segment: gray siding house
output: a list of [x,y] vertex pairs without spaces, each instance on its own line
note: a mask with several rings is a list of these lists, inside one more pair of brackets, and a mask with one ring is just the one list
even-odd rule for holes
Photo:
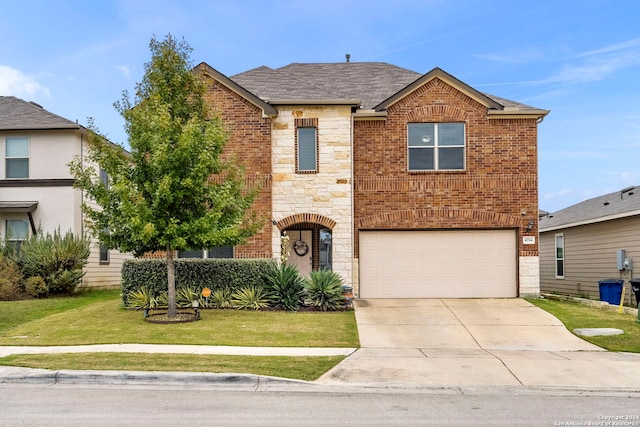
[[[599,281],[606,279],[621,279],[625,281],[626,292],[625,303],[635,305],[635,299],[628,280],[640,276],[640,188],[629,187],[617,192],[593,198],[540,218],[540,281],[541,292],[552,292],[595,299],[599,299]],[[634,261],[639,272],[634,273]]]

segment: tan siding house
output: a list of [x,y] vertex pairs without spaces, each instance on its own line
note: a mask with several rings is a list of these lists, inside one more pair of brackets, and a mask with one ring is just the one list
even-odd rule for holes
[[[84,231],[83,217],[81,206],[83,199],[83,192],[74,188],[68,165],[76,156],[83,158],[87,150],[85,129],[76,123],[56,115],[35,104],[10,96],[0,96],[0,151],[4,160],[0,163],[0,234],[3,238],[8,235],[10,239],[22,239],[40,230],[50,233],[59,228],[62,234],[69,230],[80,236]],[[90,255],[83,280],[84,286],[118,286],[120,282],[120,272],[123,260],[132,257],[114,250],[102,251],[102,258],[98,242],[93,239]]]
[[[621,191],[602,196],[582,202],[557,212],[549,214],[540,219],[540,265],[541,291],[572,295],[595,299],[599,298],[599,281],[606,279],[621,279],[627,281],[634,276],[633,261],[640,263],[640,194],[635,194],[635,189],[626,189]],[[627,266],[618,264],[619,252],[624,251],[624,258],[630,259],[633,265]],[[627,282],[626,302],[634,301],[633,295]]]

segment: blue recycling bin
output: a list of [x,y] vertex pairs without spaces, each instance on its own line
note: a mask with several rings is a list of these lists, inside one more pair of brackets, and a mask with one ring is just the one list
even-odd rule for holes
[[610,279],[606,279],[598,282],[599,286],[600,297],[600,301],[604,301],[614,305],[618,305],[622,296],[622,289],[624,280]]

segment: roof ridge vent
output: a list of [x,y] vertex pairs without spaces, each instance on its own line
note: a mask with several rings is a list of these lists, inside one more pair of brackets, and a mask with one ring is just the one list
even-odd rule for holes
[[33,101],[29,101],[29,103],[42,109],[43,109],[43,106]]

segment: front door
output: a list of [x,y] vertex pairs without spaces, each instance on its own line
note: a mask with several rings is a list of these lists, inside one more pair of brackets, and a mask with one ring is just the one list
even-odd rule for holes
[[312,230],[290,230],[286,232],[289,237],[289,244],[290,254],[288,259],[288,263],[297,267],[301,276],[308,276],[312,269],[313,250],[312,237]]

